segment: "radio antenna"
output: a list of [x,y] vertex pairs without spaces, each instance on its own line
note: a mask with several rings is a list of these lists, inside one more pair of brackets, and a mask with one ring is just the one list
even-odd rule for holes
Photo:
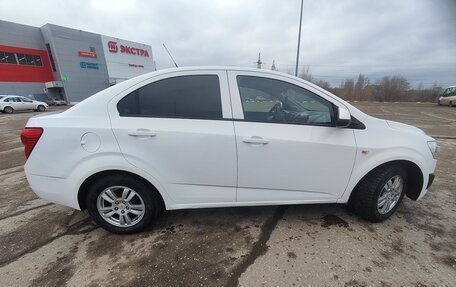
[[177,67],[178,67],[177,63],[175,61],[170,52],[164,43],[163,44],[163,45],[168,54],[172,60],[176,68]]

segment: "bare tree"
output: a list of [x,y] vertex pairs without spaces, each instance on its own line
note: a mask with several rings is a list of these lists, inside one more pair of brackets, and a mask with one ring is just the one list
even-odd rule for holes
[[407,101],[436,102],[442,91],[442,87],[436,82],[432,87],[427,88],[421,83],[415,88],[411,88],[410,84],[406,78],[398,75],[392,76],[386,76],[379,80],[375,84],[371,84],[368,78],[362,74],[359,74],[356,82],[352,79],[346,79],[337,87],[333,88],[324,86],[324,83],[317,83],[322,87],[331,91],[340,97],[347,100],[359,100],[382,101],[399,101],[403,102]]
[[331,91],[332,89],[332,88],[329,82],[322,80],[317,80],[319,81],[314,81],[313,83],[322,88],[326,90]]
[[354,87],[354,91],[353,100],[366,100],[366,96],[367,88],[369,84],[369,79],[365,76],[363,74],[359,74],[358,78]]
[[363,74],[359,74],[356,80],[352,79],[346,79],[341,83],[339,87],[331,87],[331,84],[327,81],[315,79],[310,71],[309,67],[305,67],[299,76],[303,79],[311,82],[326,90],[332,92],[342,98],[348,100],[356,100],[393,101],[411,101],[436,102],[443,88],[435,82],[432,88],[425,88],[422,82],[415,89],[411,88],[410,84],[406,78],[400,75],[386,76],[374,84],[371,84],[368,78]]
[[340,96],[344,99],[349,100],[353,100],[354,98],[354,80],[352,79],[346,79],[341,83],[340,90]]
[[313,78],[311,73],[309,67],[304,67],[302,73],[298,76],[301,78],[310,82],[312,82],[312,80]]
[[379,91],[380,101],[399,101],[405,96],[407,91],[410,89],[410,85],[408,81],[402,76],[395,75],[391,77],[387,76],[383,77],[381,81],[378,84],[379,88],[378,93]]

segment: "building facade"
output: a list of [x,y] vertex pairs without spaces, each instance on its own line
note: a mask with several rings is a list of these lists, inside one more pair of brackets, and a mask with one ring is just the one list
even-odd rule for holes
[[39,28],[0,20],[0,95],[11,94],[31,97],[42,100],[51,99],[60,99],[72,103],[77,103],[105,88],[130,78],[155,70],[151,46],[88,32],[50,24],[45,25]]

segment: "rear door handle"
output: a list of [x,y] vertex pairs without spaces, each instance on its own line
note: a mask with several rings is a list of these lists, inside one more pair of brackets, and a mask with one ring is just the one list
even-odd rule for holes
[[244,143],[253,144],[268,144],[269,142],[269,140],[263,138],[258,136],[254,136],[250,137],[247,137],[242,140]]
[[156,132],[146,129],[136,129],[134,130],[130,130],[128,131],[128,135],[136,137],[152,137],[156,136]]

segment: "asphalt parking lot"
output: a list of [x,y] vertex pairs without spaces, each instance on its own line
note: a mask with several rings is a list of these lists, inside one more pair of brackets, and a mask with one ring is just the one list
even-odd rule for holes
[[139,234],[124,236],[110,234],[95,225],[85,213],[49,203],[37,198],[29,188],[23,172],[24,156],[18,133],[29,117],[38,113],[0,114],[0,286],[261,286],[456,286],[456,109],[421,103],[353,103],[371,115],[415,125],[436,137],[441,148],[435,181],[427,195],[419,203],[406,198],[396,215],[384,223],[370,224],[353,215],[343,205],[314,205],[169,211],[146,231]]

